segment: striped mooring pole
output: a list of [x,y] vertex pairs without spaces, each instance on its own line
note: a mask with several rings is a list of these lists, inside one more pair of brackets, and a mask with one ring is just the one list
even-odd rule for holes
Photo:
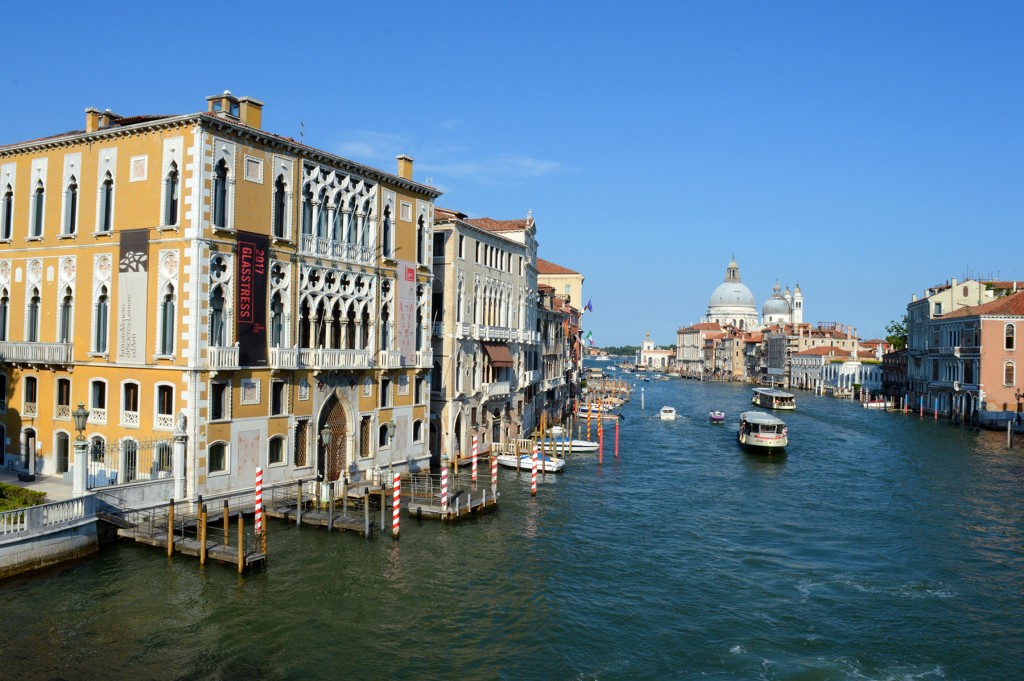
[[442,513],[446,514],[448,510],[448,467],[447,462],[444,462],[442,467],[441,476],[441,505]]
[[536,497],[537,491],[537,482],[538,460],[538,446],[535,442],[533,450],[531,466],[531,495]]
[[401,485],[401,474],[395,471],[393,481],[393,503],[392,526],[392,532],[393,538],[398,539],[400,530]]
[[262,517],[262,498],[263,476],[263,472],[261,467],[257,467],[256,471],[255,494],[255,531],[258,536],[262,531],[263,526]]
[[473,483],[477,482],[478,477],[478,436],[474,435],[472,439],[471,477]]
[[491,479],[492,497],[496,502],[497,496],[498,465],[496,453],[492,453],[490,461],[491,465]]

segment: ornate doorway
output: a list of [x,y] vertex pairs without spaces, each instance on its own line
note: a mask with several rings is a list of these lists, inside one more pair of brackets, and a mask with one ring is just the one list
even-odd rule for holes
[[339,480],[342,476],[347,462],[347,446],[348,442],[347,421],[345,410],[337,396],[333,395],[329,400],[322,413],[318,435],[322,434],[325,428],[330,432],[330,440],[328,445],[324,447],[322,435],[321,436],[321,445],[323,453],[318,466],[320,473],[324,475],[324,480],[328,482]]

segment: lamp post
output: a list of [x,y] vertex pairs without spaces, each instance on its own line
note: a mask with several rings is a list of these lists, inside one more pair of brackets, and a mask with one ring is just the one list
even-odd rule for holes
[[396,429],[396,424],[394,420],[391,420],[387,422],[386,426],[388,438],[388,445],[390,449],[389,462],[389,476],[392,470],[395,453],[395,444],[394,437]]
[[87,484],[88,458],[88,444],[83,434],[89,413],[84,407],[84,403],[80,402],[72,414],[75,429],[78,433],[74,445],[74,460],[73,493],[75,497],[85,495]]
[[[329,476],[328,457],[330,453],[330,445],[333,434],[328,425],[325,425],[320,432],[320,438],[323,446],[324,466],[324,475],[318,475],[318,487],[319,487],[323,479]],[[322,499],[321,491],[318,489],[318,497]]]

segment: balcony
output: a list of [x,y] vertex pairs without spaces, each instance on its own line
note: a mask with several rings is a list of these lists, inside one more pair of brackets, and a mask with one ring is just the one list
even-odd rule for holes
[[457,338],[466,338],[470,337],[471,330],[470,323],[460,322],[455,324],[455,334]]
[[236,346],[222,346],[220,347],[211,347],[207,348],[207,365],[210,370],[218,370],[239,369],[239,348]]
[[38,407],[36,402],[24,402],[23,416],[28,417],[38,417]]
[[169,414],[157,414],[155,418],[155,429],[160,430],[173,430],[173,415]]
[[537,383],[541,381],[541,374],[540,370],[532,370],[524,373],[523,382],[522,380],[523,385],[531,385]]
[[415,366],[418,368],[432,368],[433,359],[433,355],[432,351],[419,351],[415,353]]
[[488,399],[500,398],[507,397],[510,393],[510,384],[507,380],[500,382],[494,382],[487,384],[485,394]]
[[94,407],[89,410],[88,422],[94,424],[106,424],[107,420],[107,410],[104,408],[96,408]]
[[402,367],[402,361],[401,352],[396,351],[383,350],[379,352],[379,361],[378,366],[382,369],[396,369]]
[[58,420],[71,420],[71,409],[70,405],[62,405],[58,404],[54,414],[54,418]]
[[512,340],[511,333],[511,329],[506,327],[478,325],[476,331],[477,336],[480,340],[491,341],[508,341]]
[[300,243],[300,252],[307,255],[344,261],[355,264],[368,265],[374,264],[374,253],[372,248],[346,243],[312,235],[302,235]]
[[563,376],[558,376],[558,377],[546,379],[543,383],[541,390],[545,391],[554,389],[565,385],[565,380]]
[[432,322],[432,335],[440,337],[444,335],[444,326],[443,322],[439,321]]
[[310,368],[322,370],[347,369],[368,369],[373,367],[372,350],[321,349],[298,349],[298,363],[300,368]]
[[72,361],[73,345],[69,343],[49,343],[1,341],[0,346],[0,362],[31,364],[66,364]]
[[121,411],[121,426],[128,428],[140,428],[140,413],[137,411]]
[[299,352],[298,348],[271,347],[269,350],[268,365],[273,369],[286,370],[297,369]]
[[938,348],[938,355],[948,356],[959,357],[961,350],[959,346],[947,346]]

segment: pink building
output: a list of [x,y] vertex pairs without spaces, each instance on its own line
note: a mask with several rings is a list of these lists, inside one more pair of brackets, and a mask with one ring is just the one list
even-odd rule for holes
[[955,420],[968,419],[992,426],[1002,426],[1008,419],[1015,419],[1021,408],[1024,360],[1024,292],[1018,292],[978,306],[966,307],[932,320],[929,349],[931,372],[926,410],[937,409]]

